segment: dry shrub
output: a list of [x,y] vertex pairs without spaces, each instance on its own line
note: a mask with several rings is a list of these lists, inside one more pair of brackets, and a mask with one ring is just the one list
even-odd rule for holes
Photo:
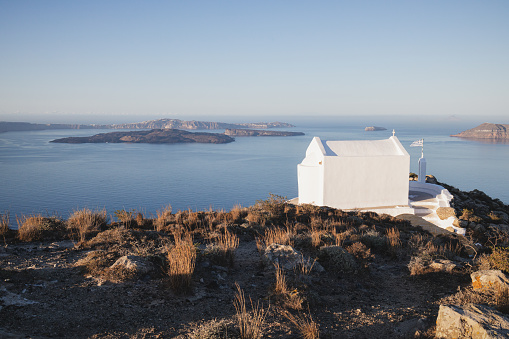
[[236,283],[237,292],[233,302],[236,312],[235,316],[237,321],[240,333],[240,338],[245,339],[255,339],[262,338],[264,324],[266,316],[266,310],[258,303],[254,306],[250,297],[251,312],[247,311],[244,293],[238,284]]
[[232,220],[234,223],[238,223],[241,222],[244,216],[244,213],[241,205],[240,204],[236,204],[231,210],[231,214]]
[[320,248],[319,257],[320,262],[324,264],[329,270],[336,272],[350,272],[354,271],[357,267],[354,257],[340,246],[325,246]]
[[426,260],[419,256],[413,256],[407,266],[409,270],[411,275],[421,275],[429,272],[429,261]]
[[282,314],[286,318],[297,328],[301,335],[305,339],[319,339],[319,326],[313,319],[310,313],[308,314],[304,314],[294,315],[289,312],[284,310]]
[[334,237],[335,245],[338,246],[343,246],[343,244],[348,238],[350,234],[348,231],[337,233],[336,229],[334,227],[332,231],[332,236]]
[[219,320],[213,319],[199,325],[191,332],[187,334],[186,338],[191,339],[235,339],[239,338],[239,334],[238,330],[234,327],[233,320],[229,319],[223,319]]
[[377,231],[373,229],[367,231],[362,235],[361,240],[366,246],[376,251],[382,251],[386,246],[386,242],[384,238]]
[[367,267],[369,260],[370,260],[374,257],[371,253],[371,250],[364,245],[364,244],[360,242],[356,242],[352,244],[352,245],[345,248],[347,252],[351,254],[355,257],[356,257],[363,267]]
[[84,209],[74,211],[67,221],[67,226],[73,234],[77,234],[82,242],[85,240],[87,235],[94,233],[99,231],[106,226],[107,222],[107,217],[106,210],[98,211],[93,211],[87,208],[82,208]]
[[44,217],[39,214],[38,215],[17,217],[18,229],[18,236],[20,240],[28,242],[62,238],[65,234],[65,228],[61,220],[55,217]]
[[176,292],[188,292],[192,286],[192,276],[194,272],[196,260],[196,250],[191,236],[188,232],[183,235],[179,232],[174,233],[175,245],[167,250],[168,274],[171,288]]
[[210,257],[211,261],[215,263],[220,265],[224,265],[233,266],[235,250],[239,244],[239,239],[236,235],[231,233],[226,229],[224,230],[226,231],[216,238],[215,242],[207,246],[205,253]]
[[257,247],[260,252],[264,251],[266,247],[274,243],[282,245],[289,245],[293,246],[292,237],[294,236],[294,232],[289,228],[287,226],[286,230],[280,228],[265,230],[265,234],[260,238],[256,238]]
[[288,200],[287,197],[280,196],[275,194],[269,193],[269,197],[265,200],[258,200],[256,204],[257,207],[266,212],[268,212],[271,217],[277,217],[283,213],[286,202]]
[[163,231],[165,230],[167,225],[173,220],[172,210],[172,206],[170,205],[165,206],[160,212],[158,209],[157,213],[156,211],[157,217],[154,223],[157,231]]
[[187,218],[185,219],[183,219],[183,224],[189,229],[194,229],[200,226],[201,224],[201,220],[200,220],[198,212],[193,212],[190,208],[187,212]]
[[259,211],[250,210],[247,216],[247,218],[249,222],[250,225],[258,225],[265,226],[267,219],[263,213]]
[[0,214],[0,236],[5,237],[9,232],[9,213],[7,212],[3,214]]
[[489,263],[490,269],[500,270],[508,274],[509,274],[509,248],[499,247],[492,247],[492,253],[487,256],[487,262]]
[[116,254],[102,250],[96,250],[88,253],[86,257],[79,260],[75,263],[75,267],[81,267],[85,272],[94,276],[100,276],[106,268],[110,266],[118,259]]

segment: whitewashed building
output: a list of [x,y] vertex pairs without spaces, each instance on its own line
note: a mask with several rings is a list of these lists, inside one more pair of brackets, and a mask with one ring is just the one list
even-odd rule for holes
[[298,204],[312,204],[320,206],[327,206],[340,209],[365,209],[385,207],[392,208],[396,206],[409,207],[409,181],[410,157],[396,136],[383,140],[369,140],[329,141],[314,137],[307,149],[305,158],[298,166]]

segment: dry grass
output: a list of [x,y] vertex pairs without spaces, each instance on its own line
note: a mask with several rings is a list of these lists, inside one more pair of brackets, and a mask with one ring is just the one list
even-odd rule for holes
[[267,311],[258,303],[254,305],[250,297],[251,312],[248,312],[246,306],[246,301],[244,293],[238,284],[235,283],[237,291],[233,302],[236,312],[235,316],[237,321],[240,333],[240,337],[243,339],[255,339],[262,338],[264,324]]
[[7,212],[3,214],[0,214],[0,236],[5,237],[9,232],[9,213]]
[[301,254],[301,256],[297,265],[295,268],[295,273],[301,276],[308,276],[311,272],[316,262],[315,258],[312,262],[310,257],[309,256],[306,260],[304,256],[304,255]]
[[387,242],[390,248],[395,249],[399,248],[403,245],[402,244],[400,237],[400,233],[398,229],[394,227],[386,230],[386,234]]
[[274,293],[277,294],[284,295],[288,293],[288,289],[286,281],[286,276],[284,271],[282,267],[280,267],[278,263],[274,263],[275,269],[275,275],[276,281],[274,287]]
[[74,234],[78,234],[80,241],[84,241],[89,234],[94,233],[99,231],[106,226],[107,222],[107,217],[106,210],[98,211],[93,211],[89,209],[85,208],[83,209],[74,211],[67,221],[67,228]]
[[323,231],[315,229],[311,229],[313,230],[310,232],[311,243],[314,248],[318,248],[321,244],[321,237],[323,233]]
[[256,242],[259,252],[264,252],[265,248],[274,243],[285,245],[289,245],[293,246],[292,237],[294,236],[294,232],[288,227],[285,229],[278,228],[274,229],[266,230],[264,236],[260,237],[261,238],[256,238]]
[[300,294],[297,289],[289,289],[286,280],[286,276],[283,269],[278,263],[274,264],[275,268],[275,283],[273,287],[273,295],[277,303],[286,308],[298,310],[302,309],[302,305],[304,301],[303,297]]
[[179,232],[174,233],[175,245],[167,250],[168,274],[171,288],[176,292],[187,292],[191,290],[192,284],[192,276],[194,272],[196,260],[196,249],[193,243],[192,236],[188,233],[182,234]]
[[172,206],[170,205],[165,206],[160,212],[159,209],[156,213],[157,217],[155,221],[154,220],[155,229],[158,231],[164,231],[169,222],[173,220],[172,210]]
[[225,232],[215,239],[215,242],[207,246],[206,253],[210,257],[211,261],[215,263],[220,265],[224,265],[233,266],[234,261],[235,251],[239,244],[239,239],[236,235],[231,233],[225,228]]
[[319,339],[319,325],[313,319],[310,313],[308,314],[304,314],[294,315],[289,312],[285,310],[282,313],[284,317],[288,319],[298,330],[304,339]]
[[17,217],[18,231],[18,236],[21,241],[31,242],[32,241],[40,241],[46,239],[53,239],[62,237],[64,234],[64,228],[62,223],[57,217],[44,217],[40,214],[37,215]]

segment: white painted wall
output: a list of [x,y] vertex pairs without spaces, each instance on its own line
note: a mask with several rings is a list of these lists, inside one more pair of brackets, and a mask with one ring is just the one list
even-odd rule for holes
[[380,157],[325,157],[324,170],[324,194],[323,205],[344,209],[364,208],[399,205],[408,205],[408,185],[409,162],[404,156],[384,156]]

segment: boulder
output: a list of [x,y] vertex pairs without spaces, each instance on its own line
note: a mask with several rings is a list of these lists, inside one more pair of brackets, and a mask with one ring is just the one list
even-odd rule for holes
[[438,271],[451,272],[456,268],[459,266],[453,262],[454,261],[443,259],[435,259],[429,266],[438,272]]
[[131,272],[137,275],[144,275],[150,273],[153,269],[153,265],[143,257],[139,256],[127,255],[129,256],[124,256],[118,259],[114,264],[110,266],[110,269],[117,270],[123,270]]
[[507,285],[509,288],[509,279],[502,271],[498,270],[482,270],[471,273],[472,284],[474,289],[485,288],[489,288],[493,287],[498,284],[502,286]]
[[272,265],[277,263],[281,267],[286,270],[293,270],[303,265],[311,269],[311,265],[313,271],[320,272],[324,271],[323,267],[317,262],[314,262],[308,258],[305,258],[302,254],[295,250],[292,246],[273,243],[266,247],[263,257],[266,263]]
[[471,305],[461,306],[441,305],[438,314],[436,326],[436,338],[470,338],[474,339],[505,338],[509,338],[509,319],[499,312],[489,307],[481,305]]

